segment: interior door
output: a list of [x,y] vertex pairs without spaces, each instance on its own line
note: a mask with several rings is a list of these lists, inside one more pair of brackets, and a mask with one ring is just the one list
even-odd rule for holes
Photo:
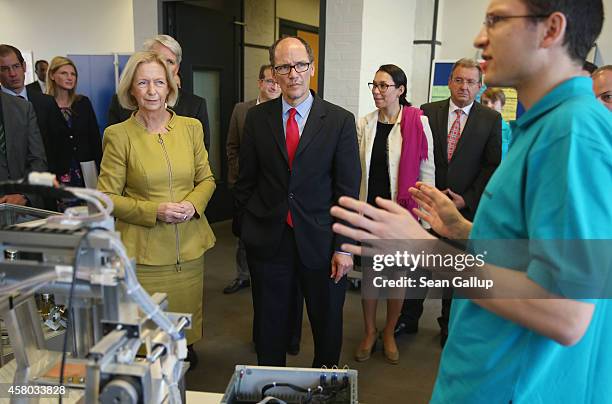
[[178,1],[164,3],[164,32],[174,37],[181,45],[183,53],[180,68],[182,88],[206,99],[211,131],[209,157],[210,164],[216,180],[217,188],[206,210],[206,216],[210,222],[231,218],[233,203],[232,198],[227,186],[227,166],[225,146],[229,121],[233,107],[240,98],[242,62],[241,40],[242,36],[242,0],[202,0],[200,1]]

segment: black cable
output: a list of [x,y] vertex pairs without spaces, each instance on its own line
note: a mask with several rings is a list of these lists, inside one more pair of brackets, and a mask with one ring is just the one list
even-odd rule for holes
[[[102,227],[92,227],[87,229],[80,239],[75,251],[75,255],[73,261],[73,271],[71,285],[68,300],[66,307],[66,313],[68,313],[68,321],[63,341],[62,356],[60,369],[59,386],[63,386],[64,382],[65,365],[67,353],[67,342],[69,333],[71,330],[73,317],[71,312],[75,286],[76,285],[78,268],[80,264],[80,255],[81,250],[85,245],[90,246],[88,238],[89,234],[97,230],[102,230],[107,231],[107,229]],[[62,394],[59,394],[59,403],[62,404]]]
[[317,402],[323,403],[328,402],[336,397],[337,394],[343,390],[347,389],[349,386],[349,382],[348,377],[344,377],[342,383],[337,385],[333,384],[329,386],[322,386],[320,385],[315,388],[306,388],[289,383],[274,382],[264,385],[261,391],[261,397],[263,400],[266,396],[266,392],[271,389],[277,387],[287,387],[299,393],[306,393],[307,395],[303,403],[303,404],[312,403],[315,398],[317,398]]
[[349,387],[349,381],[346,375],[343,379],[342,383],[337,385],[333,384],[329,386],[318,386],[319,388],[306,398],[303,404],[318,403],[324,403],[332,401],[336,398],[337,394]]
[[286,383],[274,382],[273,383],[267,384],[263,387],[261,393],[262,399],[266,398],[265,397],[265,393],[272,388],[279,387],[286,387],[290,388],[295,391],[303,393],[308,393],[309,391],[310,390],[290,383]]
[[0,194],[12,194],[16,193],[25,194],[34,194],[43,197],[56,199],[73,198],[77,197],[72,192],[62,188],[57,188],[44,185],[35,185],[17,181],[0,181]]

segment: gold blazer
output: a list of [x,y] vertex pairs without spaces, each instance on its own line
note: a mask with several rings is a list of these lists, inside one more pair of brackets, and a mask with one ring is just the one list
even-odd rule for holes
[[[103,154],[97,188],[111,197],[113,202],[117,228],[130,256],[135,258],[138,264],[149,265],[166,265],[177,264],[198,258],[215,243],[215,237],[203,213],[215,189],[215,183],[203,142],[203,131],[201,123],[196,119],[179,116],[170,110],[172,116],[167,125],[168,132],[163,134],[150,133],[133,115],[126,121],[109,127],[104,131]],[[158,204],[165,202],[180,202],[190,200],[197,212],[189,222],[170,224],[156,220]]]

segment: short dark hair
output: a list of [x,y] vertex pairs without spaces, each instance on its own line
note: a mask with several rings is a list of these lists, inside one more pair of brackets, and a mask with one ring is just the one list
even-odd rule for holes
[[265,65],[261,65],[259,72],[259,80],[264,80],[265,78],[265,71],[268,69],[272,69],[273,67],[272,65],[268,64],[263,64]]
[[37,60],[34,65],[34,68],[37,69],[38,69],[39,64],[43,63],[47,63],[47,65],[49,64],[48,61],[44,60],[40,59],[42,60]]
[[403,70],[399,67],[393,64],[386,64],[380,66],[377,71],[381,71],[386,73],[390,75],[393,81],[397,88],[403,85],[404,87],[404,92],[400,95],[399,100],[400,105],[407,106],[411,106],[411,103],[406,99],[407,85],[407,78]]
[[5,44],[1,44],[0,47],[0,56],[6,56],[10,54],[10,53],[14,53],[16,56],[20,64],[24,65],[24,59],[22,54],[19,49],[11,45]]
[[478,70],[479,76],[479,83],[482,83],[482,79],[483,73],[482,68],[476,60],[468,58],[462,58],[455,62],[452,67],[451,72],[449,78],[449,82],[452,78],[455,70],[459,67],[468,68],[473,68]]
[[603,0],[522,0],[526,6],[529,14],[538,15],[550,15],[555,12],[559,12],[565,15],[567,21],[567,25],[563,43],[567,48],[570,57],[574,60],[582,62],[585,60],[588,53],[593,46],[602,29],[604,16]]
[[482,98],[486,98],[494,102],[499,101],[502,107],[504,106],[506,101],[506,97],[504,92],[501,88],[497,88],[489,87],[484,92],[481,97]]
[[304,39],[297,36],[285,36],[287,37],[282,37],[278,39],[270,46],[269,51],[269,58],[271,66],[275,66],[275,51],[277,46],[281,41],[292,38],[300,41],[305,48],[308,55],[309,62],[312,63],[314,60],[314,53],[311,47]]

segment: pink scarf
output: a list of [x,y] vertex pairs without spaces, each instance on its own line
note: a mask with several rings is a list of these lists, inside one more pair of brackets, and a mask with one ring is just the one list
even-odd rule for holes
[[398,179],[397,202],[403,207],[409,210],[416,219],[416,215],[412,212],[412,208],[419,207],[411,196],[408,189],[414,186],[419,177],[421,161],[427,160],[428,154],[428,145],[421,120],[422,112],[419,108],[404,106],[402,112],[402,116],[400,126],[402,137],[402,148],[400,158],[398,174]]

